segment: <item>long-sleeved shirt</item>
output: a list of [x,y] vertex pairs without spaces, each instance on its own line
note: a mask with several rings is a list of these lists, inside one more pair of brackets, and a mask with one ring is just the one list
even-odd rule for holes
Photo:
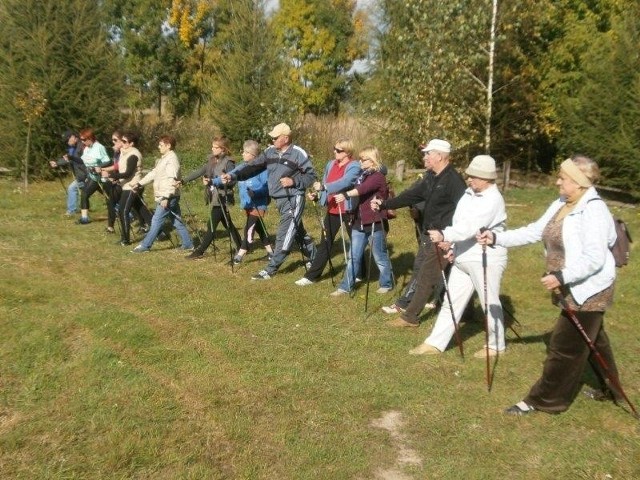
[[[233,180],[245,180],[258,174],[266,169],[269,173],[268,180],[269,195],[273,198],[284,198],[296,195],[303,195],[306,189],[310,187],[317,178],[315,171],[306,151],[297,145],[290,145],[285,151],[281,152],[273,146],[269,147],[253,160],[237,167],[229,173]],[[279,181],[283,176],[293,179],[294,185],[290,187],[283,187]]]
[[462,177],[450,163],[436,176],[432,171],[426,173],[422,181],[415,184],[395,197],[382,202],[381,209],[395,209],[416,204],[424,201],[422,230],[433,229],[443,229],[451,224],[456,205],[466,189],[466,185]]
[[[498,233],[504,231],[507,217],[504,200],[496,185],[494,184],[481,192],[475,193],[471,188],[467,188],[457,204],[452,220],[452,225],[445,228],[442,232],[446,241],[455,243],[454,253],[456,261],[482,261],[482,246],[477,243],[476,234],[483,226]],[[507,253],[506,248],[501,246],[486,247],[487,258],[498,259],[506,259]]]
[[[615,261],[609,248],[615,243],[616,235],[613,218],[606,205],[599,197],[594,187],[590,187],[578,201],[575,207],[562,221],[562,237],[565,253],[565,264],[561,271],[563,280],[570,290],[573,297],[578,304],[583,304],[588,298],[610,286],[616,280]],[[541,240],[544,229],[548,223],[566,202],[565,198],[561,197],[552,203],[545,213],[536,221],[518,229],[505,231],[496,235],[496,244],[508,247],[530,244]]]
[[159,202],[163,199],[168,199],[172,197],[179,196],[180,192],[176,185],[176,181],[180,180],[181,169],[179,160],[174,150],[170,150],[157,160],[153,169],[140,180],[140,185],[146,185],[153,182],[154,194],[155,201]]

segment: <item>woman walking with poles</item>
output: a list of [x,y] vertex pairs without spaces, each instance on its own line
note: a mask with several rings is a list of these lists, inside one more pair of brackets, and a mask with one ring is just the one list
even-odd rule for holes
[[225,137],[215,137],[212,142],[212,152],[207,161],[202,167],[186,176],[182,183],[188,183],[200,177],[205,188],[204,192],[205,204],[211,205],[211,209],[206,232],[200,244],[186,259],[198,259],[203,257],[206,250],[214,240],[217,226],[221,222],[235,245],[236,251],[240,249],[241,243],[240,236],[228,212],[227,205],[234,203],[233,189],[231,185],[216,186],[212,184],[213,179],[234,169],[236,164],[229,155],[229,140]]
[[[450,342],[465,309],[475,290],[488,317],[488,346],[475,353],[474,358],[494,357],[505,350],[505,343],[502,308],[499,297],[501,278],[507,263],[507,253],[504,247],[489,248],[487,252],[476,241],[476,233],[485,226],[499,232],[505,229],[506,215],[504,200],[495,183],[497,176],[494,158],[482,154],[473,158],[465,172],[468,177],[467,181],[468,187],[456,206],[451,225],[441,230],[428,230],[429,238],[434,245],[450,253],[454,260],[447,284],[448,292],[431,333],[422,344],[409,352],[415,355],[438,354],[444,351]],[[487,292],[488,313],[487,313],[483,291]],[[489,261],[483,262],[485,254]]]
[[102,170],[103,176],[107,176],[118,183],[121,191],[118,203],[119,207],[118,214],[121,226],[121,236],[120,245],[126,246],[130,244],[130,213],[133,208],[140,220],[141,227],[150,225],[152,216],[149,210],[143,203],[140,195],[131,188],[131,185],[139,183],[142,176],[142,155],[135,146],[138,139],[137,135],[132,132],[125,132],[120,139],[120,156],[116,169],[111,171]]
[[343,205],[347,198],[355,198],[358,206],[353,209],[354,215],[351,236],[351,249],[342,282],[330,296],[340,296],[350,292],[354,289],[356,274],[360,268],[366,244],[371,239],[370,247],[377,266],[380,272],[378,294],[388,293],[393,287],[393,277],[391,264],[386,246],[386,242],[383,221],[386,217],[386,211],[378,212],[372,210],[370,203],[373,198],[385,198],[388,193],[385,176],[380,172],[381,162],[379,153],[376,147],[365,147],[359,154],[360,166],[362,171],[355,184],[355,188],[336,195],[335,200],[338,205]]
[[96,172],[96,168],[109,165],[111,161],[104,146],[98,142],[92,129],[86,128],[79,132],[81,142],[83,143],[84,147],[81,157],[88,171],[88,177],[81,192],[81,217],[77,223],[85,225],[91,222],[88,215],[89,211],[89,199],[98,189],[108,199],[102,184],[100,174]]
[[336,142],[334,148],[334,159],[329,161],[325,167],[322,182],[314,182],[313,187],[314,192],[309,194],[309,199],[315,203],[319,200],[321,205],[327,208],[324,220],[320,220],[322,228],[322,237],[317,247],[317,253],[305,276],[294,283],[299,286],[305,286],[310,285],[319,279],[331,256],[331,249],[338,231],[342,228],[346,229],[350,228],[348,224],[351,213],[351,199],[347,198],[344,203],[336,203],[336,194],[343,193],[347,190],[352,188],[361,172],[360,165],[353,157],[354,148],[351,139],[342,138]]
[[[246,215],[246,221],[244,229],[244,236],[242,240],[241,246],[233,260],[234,265],[241,263],[244,256],[248,251],[253,242],[254,234],[258,235],[267,253],[268,259],[273,253],[273,249],[264,223],[264,219],[269,201],[268,183],[268,172],[265,170],[258,175],[243,181],[238,182],[238,190],[241,206],[244,210]],[[244,142],[242,156],[244,162],[249,162],[258,156],[260,152],[259,144],[253,140],[248,140]],[[218,185],[219,179],[215,179],[214,184]],[[219,186],[223,186],[220,181]]]
[[[618,374],[612,350],[603,326],[604,312],[612,304],[616,272],[614,258],[609,249],[615,242],[616,236],[613,219],[605,203],[598,195],[593,185],[599,179],[599,170],[595,161],[583,156],[576,156],[561,163],[556,183],[561,197],[552,203],[540,219],[522,228],[503,232],[488,230],[478,235],[478,241],[483,245],[511,247],[543,241],[546,253],[545,272],[541,280],[542,286],[551,292],[554,305],[560,304],[562,309],[552,333],[542,375],[523,400],[505,410],[505,414],[524,415],[536,410],[548,413],[559,413],[568,409],[580,388],[583,371],[589,361],[600,382],[601,389],[584,392],[590,397],[601,400],[618,400],[625,398],[618,380]],[[603,368],[593,360],[598,357],[580,334],[578,325],[583,328],[607,368]],[[578,323],[572,325],[572,316]]]

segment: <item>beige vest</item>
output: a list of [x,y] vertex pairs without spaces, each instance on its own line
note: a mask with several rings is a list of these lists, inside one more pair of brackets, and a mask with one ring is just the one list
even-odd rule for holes
[[120,179],[119,181],[121,186],[123,190],[131,190],[131,185],[139,183],[141,178],[142,166],[142,155],[137,148],[131,147],[125,150],[121,150],[120,157],[118,164],[118,169],[119,173],[123,173],[126,171],[127,161],[128,158],[133,155],[137,156],[138,159],[135,172],[131,179]]

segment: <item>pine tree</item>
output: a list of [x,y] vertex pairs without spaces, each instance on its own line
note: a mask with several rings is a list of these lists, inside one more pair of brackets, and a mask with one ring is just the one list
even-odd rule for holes
[[[93,127],[100,137],[106,137],[120,115],[122,75],[113,47],[107,40],[98,3],[81,0],[4,0],[0,5],[0,23],[3,27],[0,33],[0,93],[0,146],[7,164],[17,168],[24,157],[23,148],[30,127],[30,142],[35,161],[31,161],[30,174],[40,174],[48,168],[46,160],[63,152],[66,147],[59,136],[68,128]],[[45,101],[43,112],[28,125],[22,106],[33,96],[29,91],[37,91]]]

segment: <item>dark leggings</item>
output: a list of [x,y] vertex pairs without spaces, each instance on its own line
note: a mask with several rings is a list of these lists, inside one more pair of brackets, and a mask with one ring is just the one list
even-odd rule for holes
[[262,218],[255,215],[250,215],[249,210],[245,210],[247,217],[244,229],[244,237],[241,243],[241,249],[248,250],[251,243],[249,239],[253,240],[253,234],[257,233],[262,243],[265,247],[271,243]]
[[129,213],[133,210],[137,215],[141,225],[150,225],[152,216],[150,211],[143,203],[139,195],[131,190],[122,190],[119,201],[119,209],[118,214],[121,227],[121,240],[128,243],[130,242],[130,224]]
[[108,218],[108,227],[114,227],[116,216],[115,209],[115,205],[119,196],[119,187],[110,182],[104,183],[96,181],[92,179],[88,179],[85,183],[84,187],[81,191],[81,209],[89,210],[90,206],[89,198],[97,191],[105,198],[107,206]]
[[198,252],[203,253],[213,241],[215,237],[215,233],[218,223],[222,223],[225,229],[230,232],[237,251],[240,247],[242,242],[239,234],[234,224],[228,211],[225,212],[219,205],[213,205],[211,211],[209,221],[207,225],[207,231],[203,237],[200,245],[197,250]]

